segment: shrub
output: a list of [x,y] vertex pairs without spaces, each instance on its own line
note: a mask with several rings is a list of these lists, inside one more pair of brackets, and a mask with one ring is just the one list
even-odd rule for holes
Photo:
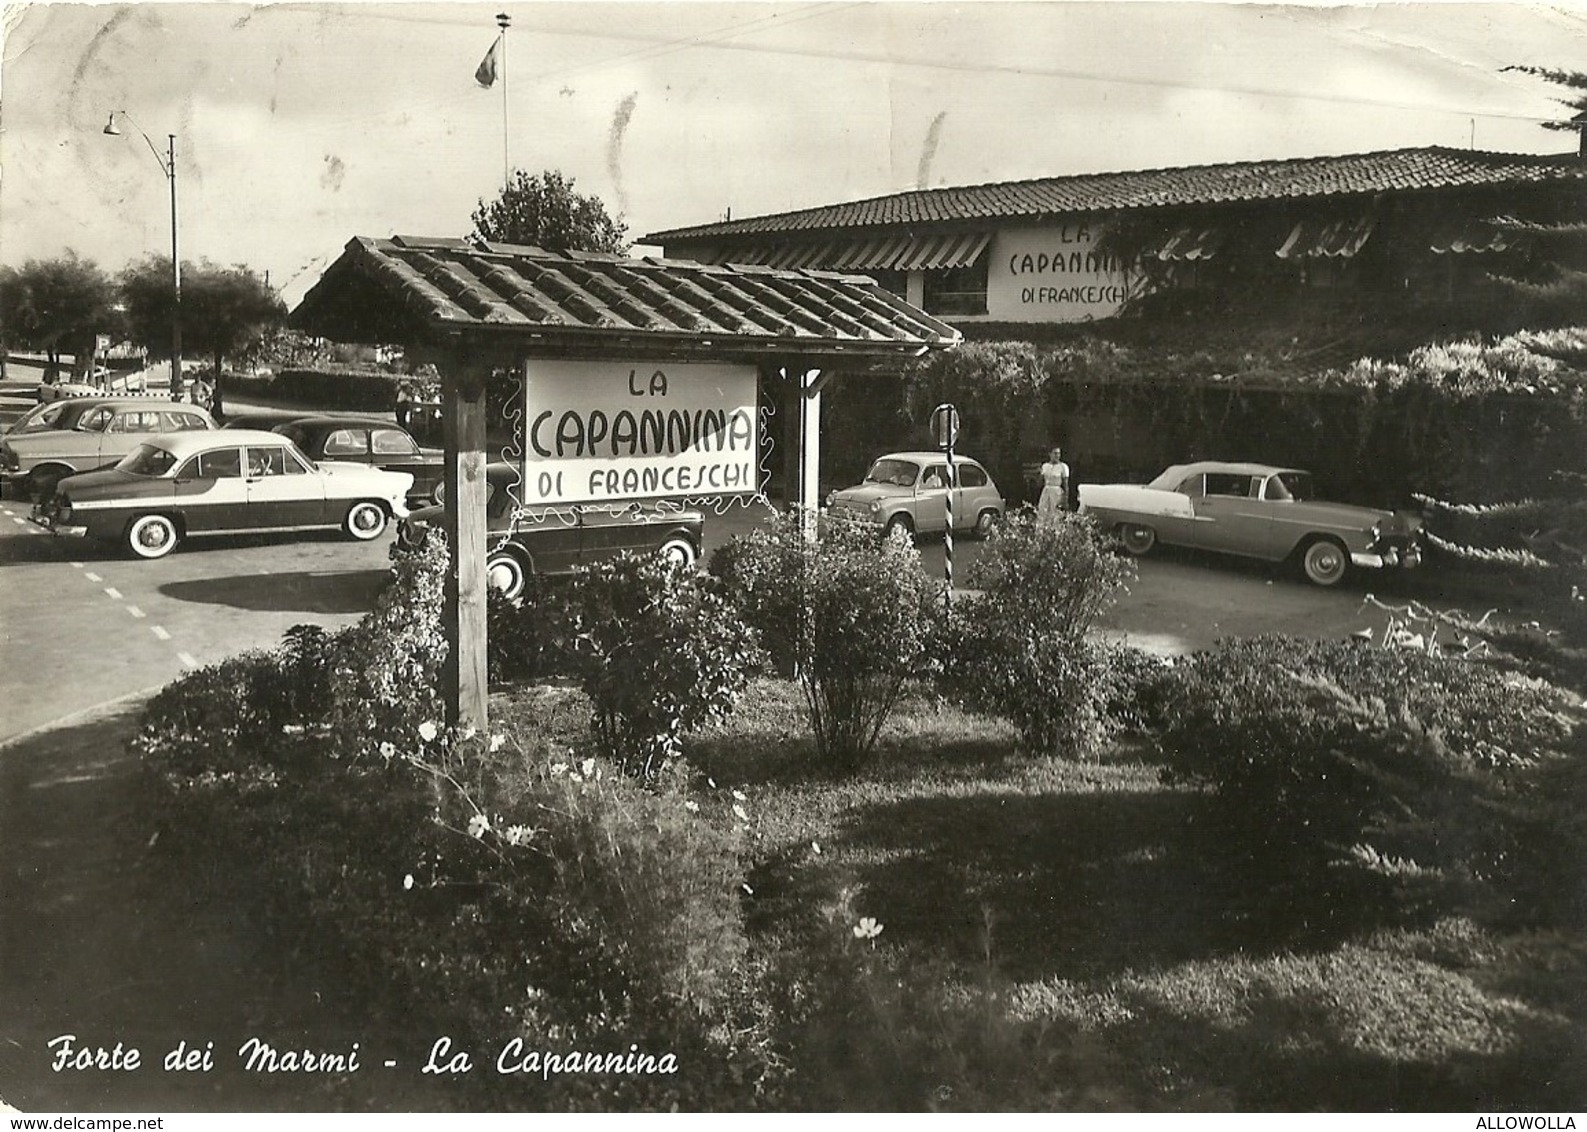
[[879,540],[874,526],[823,515],[815,541],[806,540],[799,515],[788,513],[729,544],[714,556],[711,564],[777,664],[793,672],[803,691],[819,756],[829,764],[852,769],[868,756],[908,677],[922,674],[928,661],[927,644],[934,622],[941,617],[941,588],[926,576],[917,553],[901,531]]
[[1573,729],[1556,690],[1479,662],[1406,649],[1372,648],[1357,642],[1311,642],[1280,637],[1225,643],[1178,664],[1163,686],[1157,724],[1168,780],[1204,785],[1216,793],[1225,828],[1245,851],[1283,869],[1295,865],[1359,867],[1410,884],[1465,882],[1492,873],[1504,851],[1505,827],[1516,812],[1519,772],[1539,762],[1553,761]]
[[1133,564],[1109,551],[1091,521],[1065,513],[1052,525],[1037,524],[1029,514],[1011,516],[993,532],[966,579],[977,591],[963,600],[945,637],[949,654],[942,657],[943,689],[972,708],[1004,716],[1018,727],[1025,748],[1034,754],[1083,755],[1094,751],[1108,731],[1112,650],[1087,641],[1086,635],[1099,614],[1133,572]]
[[415,744],[419,724],[442,718],[440,674],[447,648],[441,617],[449,552],[443,539],[429,538],[420,548],[405,552],[393,546],[393,573],[372,611],[341,639],[330,676],[331,724],[345,753],[366,753],[385,741],[405,749]]
[[757,654],[752,633],[736,616],[716,579],[655,556],[622,556],[575,574],[566,602],[567,665],[591,700],[593,738],[599,750],[629,773],[652,781],[679,751],[681,733],[729,713],[743,689]]
[[257,767],[300,768],[317,756],[313,746],[304,742],[304,733],[321,731],[330,709],[328,673],[340,636],[307,624],[289,629],[280,648],[245,653],[185,675],[165,687],[148,704],[131,746],[162,774],[176,777],[236,773]]

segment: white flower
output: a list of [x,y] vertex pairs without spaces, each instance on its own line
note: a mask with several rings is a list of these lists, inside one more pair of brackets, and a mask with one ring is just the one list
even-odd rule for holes
[[568,764],[560,762],[552,764],[550,768],[550,772],[552,776],[559,776],[568,770]]
[[585,780],[579,773],[569,772],[568,777],[571,782],[577,783],[581,783]]
[[743,802],[747,801],[747,795],[740,790],[734,789],[732,793],[733,798],[739,802]]
[[699,811],[699,807],[698,803],[692,800],[689,800],[684,803],[685,808],[688,812],[695,813]]
[[413,889],[415,883],[415,879],[411,873],[405,875],[403,882],[404,891]]
[[589,778],[595,776],[596,766],[596,761],[592,758],[586,758],[581,765],[581,771],[584,777]]
[[506,737],[501,734],[496,734],[491,736],[489,743],[489,751],[493,753],[498,751],[505,745]]
[[708,776],[707,780],[710,787],[714,789],[718,787],[714,779]]
[[815,855],[820,855],[822,851],[818,841],[811,841],[811,846]]
[[753,895],[755,890],[746,882],[742,882],[741,887],[746,894]]
[[430,742],[435,740],[439,733],[439,729],[436,724],[430,721],[425,721],[419,725],[418,731],[421,738],[426,742]]
[[477,728],[471,724],[464,732],[462,736],[465,741],[473,738],[477,732]]
[[378,749],[381,756],[384,760],[388,762],[396,756],[396,750],[394,746],[390,741],[385,741],[380,744]]
[[747,822],[748,820],[747,813],[741,805],[735,804],[732,808],[732,812],[741,820]]
[[873,939],[884,930],[884,926],[872,917],[862,917],[852,930],[855,937],[859,939]]
[[475,814],[470,820],[467,827],[469,835],[477,839],[482,839],[485,833],[491,829],[491,824],[487,816],[483,814]]
[[534,839],[536,831],[529,827],[520,824],[508,827],[502,835],[509,844],[516,846],[527,844]]

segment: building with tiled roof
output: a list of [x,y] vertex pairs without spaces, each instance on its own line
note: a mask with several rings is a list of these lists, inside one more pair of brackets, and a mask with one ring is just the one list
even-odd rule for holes
[[1455,290],[1467,274],[1480,274],[1525,250],[1513,229],[1488,222],[1501,218],[1550,220],[1587,215],[1587,159],[1579,154],[1535,155],[1426,147],[1359,154],[1089,174],[906,192],[771,215],[670,229],[643,237],[673,256],[714,263],[755,263],[783,269],[825,269],[867,273],[926,311],[961,322],[1077,322],[1110,317],[1144,290],[1221,288]]

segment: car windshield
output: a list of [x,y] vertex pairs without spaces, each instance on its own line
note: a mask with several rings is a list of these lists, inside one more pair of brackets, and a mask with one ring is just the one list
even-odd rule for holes
[[176,463],[176,457],[167,450],[154,444],[146,443],[137,446],[116,465],[117,469],[131,474],[155,477],[162,476],[171,470]]
[[1298,471],[1287,471],[1274,474],[1268,485],[1266,495],[1268,499],[1302,501],[1306,501],[1314,498],[1311,473]]
[[887,484],[906,487],[914,484],[918,471],[918,465],[908,460],[882,458],[874,463],[865,478],[865,482]]

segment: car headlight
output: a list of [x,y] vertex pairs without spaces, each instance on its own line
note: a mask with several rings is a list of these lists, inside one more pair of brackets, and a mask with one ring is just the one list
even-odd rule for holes
[[829,492],[825,498],[824,503],[825,506],[830,508],[832,506],[837,494],[835,490]]
[[881,510],[883,505],[881,499],[871,501],[870,510],[873,514],[877,513]]

